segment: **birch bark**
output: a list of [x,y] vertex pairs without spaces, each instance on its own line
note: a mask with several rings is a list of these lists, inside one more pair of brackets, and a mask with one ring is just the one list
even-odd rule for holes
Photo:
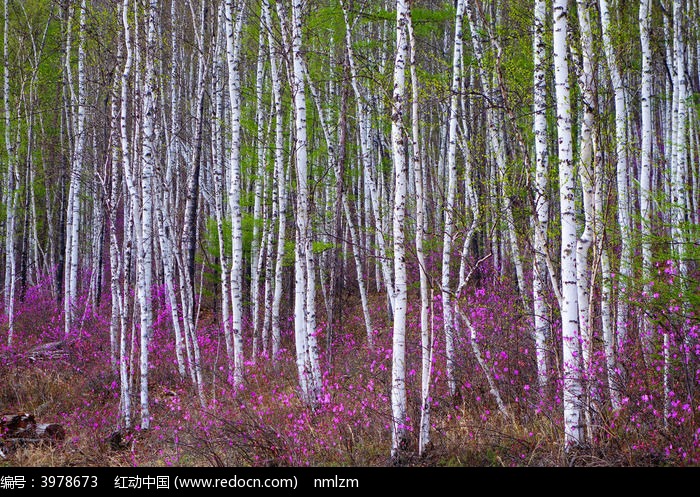
[[232,222],[232,255],[231,278],[232,306],[232,328],[234,352],[234,359],[233,382],[237,385],[241,384],[243,379],[242,294],[242,279],[243,271],[241,194],[241,165],[240,161],[241,147],[241,105],[240,56],[241,32],[243,21],[243,5],[233,0],[225,0],[226,47],[229,82],[229,96],[231,111],[230,185],[228,199]]
[[561,306],[564,389],[564,442],[567,450],[584,443],[581,374],[576,273],[576,253],[577,229],[575,203],[575,182],[572,147],[571,97],[568,78],[569,73],[567,47],[568,25],[568,0],[555,0],[553,4],[553,45],[557,122],[559,164],[561,236],[561,285],[562,301]]
[[408,165],[403,120],[405,112],[406,87],[405,78],[406,60],[408,56],[408,40],[407,25],[411,22],[409,4],[406,0],[396,0],[396,47],[391,114],[392,125],[391,130],[392,155],[394,164],[393,246],[394,254],[394,282],[393,317],[391,403],[392,407],[392,445],[391,456],[396,463],[400,463],[408,448],[409,438],[409,428],[407,415],[406,368],[406,327],[407,281],[405,247],[405,226]]

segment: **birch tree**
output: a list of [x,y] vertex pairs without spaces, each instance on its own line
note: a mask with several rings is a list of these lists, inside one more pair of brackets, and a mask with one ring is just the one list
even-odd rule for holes
[[302,56],[302,0],[293,0],[291,16],[291,44],[292,58],[291,85],[294,108],[296,167],[296,181],[295,282],[294,318],[295,322],[295,342],[297,354],[297,366],[302,396],[307,405],[314,406],[319,402],[322,387],[316,339],[315,283],[309,199],[306,106],[304,67]]
[[278,359],[281,346],[281,327],[280,306],[282,297],[283,283],[282,277],[286,235],[287,195],[287,180],[289,172],[285,172],[284,157],[284,116],[282,98],[282,83],[280,69],[277,63],[279,57],[272,34],[272,17],[271,10],[268,0],[263,0],[262,9],[268,35],[268,45],[270,53],[270,66],[275,126],[273,187],[274,191],[274,200],[273,219],[277,219],[277,235],[275,255],[274,284],[271,308],[271,326],[272,356],[273,360]]
[[444,208],[444,218],[441,285],[441,290],[446,350],[446,370],[449,393],[454,396],[456,392],[456,387],[454,358],[455,354],[454,346],[454,322],[452,298],[452,290],[450,281],[452,246],[455,227],[456,207],[455,202],[457,183],[457,128],[458,96],[461,89],[462,45],[462,23],[464,12],[464,0],[458,0],[456,14],[450,98],[448,133],[447,170],[448,175],[447,192]]
[[263,241],[267,238],[260,230],[263,202],[263,190],[265,174],[265,149],[266,131],[265,118],[263,106],[263,92],[265,73],[264,69],[265,51],[265,42],[266,38],[264,17],[261,15],[259,31],[258,51],[256,63],[255,108],[255,118],[258,130],[256,140],[257,168],[253,178],[254,188],[253,234],[251,248],[250,278],[251,282],[250,289],[252,304],[252,320],[253,348],[252,353],[253,359],[258,355],[262,321],[260,317],[261,302],[260,287],[260,278],[264,255],[262,252],[264,247]]
[[[595,173],[596,143],[594,113],[596,102],[593,68],[593,39],[588,8],[585,2],[577,1],[581,51],[581,61],[578,77],[581,94],[582,115],[579,142],[579,158],[577,166],[581,188],[584,217],[583,227],[577,241],[576,250],[576,277],[578,296],[578,313],[579,331],[581,338],[581,373],[584,379],[583,386],[588,387],[593,383],[593,326],[590,309],[591,282],[593,270],[589,262],[589,254],[594,238]],[[591,427],[590,412],[587,408],[584,412],[587,426]],[[585,387],[584,397],[590,394],[590,389]],[[584,400],[590,403],[590,398]]]
[[[679,282],[680,307],[683,316],[687,312],[688,306],[686,294],[688,290],[687,281],[689,273],[688,260],[688,242],[687,238],[688,204],[687,182],[688,178],[687,147],[688,89],[686,56],[687,46],[683,36],[684,28],[684,16],[683,1],[673,2],[673,61],[674,65],[673,94],[673,108],[670,191],[671,251],[674,259],[672,271]],[[663,339],[663,360],[664,410],[665,418],[668,414],[670,403],[671,380],[669,371],[671,367],[672,343],[670,333],[666,329]],[[681,325],[679,345],[689,349],[690,343],[687,331],[689,325],[685,322]]]
[[[73,130],[75,141],[71,163],[71,171],[68,200],[68,210],[66,214],[66,237],[67,235],[65,262],[67,269],[65,273],[64,292],[64,332],[67,337],[72,331],[75,308],[77,304],[78,290],[79,246],[79,230],[81,219],[81,184],[84,159],[83,155],[85,144],[86,79],[85,72],[85,32],[86,0],[82,0],[78,9],[80,13],[78,57],[77,69],[78,75],[77,95],[73,103],[76,107],[75,126]],[[67,83],[72,86],[72,82]]]
[[549,165],[547,135],[547,84],[546,79],[547,65],[545,39],[545,27],[547,16],[545,0],[536,0],[533,36],[534,79],[533,96],[535,154],[534,210],[533,223],[535,227],[534,231],[533,286],[533,308],[537,371],[539,388],[542,394],[548,383],[547,340],[550,331],[547,316],[546,291],[546,268],[547,251],[546,228],[549,218],[549,196],[547,188],[548,169]]
[[[214,96],[214,105],[212,105],[212,150],[214,194],[214,206],[217,229],[218,247],[220,257],[219,262],[221,269],[221,308],[228,367],[229,371],[233,372],[235,360],[231,318],[231,304],[232,298],[230,290],[230,259],[226,246],[224,224],[228,210],[225,203],[227,178],[226,180],[225,137],[223,124],[226,118],[224,81],[225,69],[219,53],[221,42],[217,39],[214,60],[214,75],[212,79],[212,92]],[[219,9],[219,24],[225,25],[224,8],[222,3]],[[225,34],[225,30],[218,30]]]
[[118,309],[120,320],[119,361],[120,389],[120,418],[124,427],[130,427],[132,422],[131,417],[131,404],[130,361],[127,347],[128,343],[127,326],[129,285],[130,281],[129,274],[131,263],[131,249],[133,240],[134,222],[133,214],[140,204],[138,198],[131,168],[131,149],[127,124],[129,95],[129,84],[133,62],[133,48],[131,36],[131,27],[129,18],[130,6],[130,0],[123,0],[121,8],[123,35],[126,55],[121,74],[121,86],[119,128],[121,156],[121,166],[123,171],[128,197],[124,202],[124,249],[122,257],[123,284],[121,305]]
[[4,0],[3,68],[3,98],[5,127],[4,134],[6,154],[7,170],[3,183],[4,196],[0,200],[6,203],[5,244],[5,279],[4,284],[3,307],[4,314],[8,317],[8,346],[12,345],[14,334],[14,312],[16,269],[14,241],[15,223],[15,166],[16,158],[11,133],[10,81],[9,68],[9,23],[8,0]]
[[[420,140],[420,126],[419,101],[420,91],[417,73],[416,50],[416,40],[412,22],[408,22],[408,30],[410,57],[411,93],[411,140],[414,182],[415,183],[416,207],[415,248],[419,268],[420,288],[421,367],[421,381],[419,445],[419,455],[425,454],[430,442],[431,414],[431,391],[430,386],[433,357],[433,340],[430,321],[429,279],[424,247],[424,240],[427,229],[425,187],[425,178]],[[360,274],[358,266],[358,279]]]
[[[640,216],[642,244],[642,281],[644,292],[644,297],[648,298],[651,291],[651,267],[652,263],[651,242],[651,210],[652,140],[652,116],[651,101],[653,78],[650,39],[652,4],[650,0],[641,0],[638,17],[642,58],[641,83],[641,126],[640,189]],[[652,345],[651,324],[643,312],[640,321],[640,331],[646,355],[650,354]]]
[[230,176],[228,203],[231,214],[232,226],[232,260],[231,271],[232,315],[232,327],[234,354],[233,382],[237,385],[242,383],[243,379],[242,294],[243,259],[242,248],[242,217],[240,200],[241,192],[240,136],[241,130],[240,47],[241,30],[243,22],[243,5],[238,5],[232,0],[225,0],[226,52],[228,68],[228,78],[229,100],[231,108],[231,141],[229,162]]
[[628,302],[627,287],[631,273],[631,241],[630,232],[631,228],[628,162],[627,97],[623,79],[616,57],[610,32],[611,28],[610,8],[607,0],[600,0],[599,5],[601,21],[603,44],[609,72],[615,96],[616,177],[617,185],[617,214],[620,232],[620,257],[617,300],[616,335],[618,350],[625,346],[626,339],[627,317],[629,307]]
[[156,36],[158,17],[158,1],[151,0],[146,11],[147,20],[146,27],[145,77],[143,82],[142,103],[142,116],[143,122],[141,142],[141,158],[140,191],[141,201],[140,224],[140,243],[138,255],[138,283],[137,287],[140,312],[140,419],[142,429],[149,429],[151,421],[149,379],[149,346],[152,334],[153,314],[151,291],[153,283],[153,208],[154,204],[153,193],[154,170],[156,157],[155,136],[155,128],[157,116],[156,99],[157,94],[155,68],[156,46]]
[[406,61],[409,54],[408,43],[408,25],[411,21],[409,6],[407,0],[396,0],[396,53],[394,67],[393,87],[391,113],[392,121],[391,133],[394,170],[393,250],[394,254],[394,308],[393,318],[391,403],[392,407],[392,445],[391,456],[394,461],[399,462],[408,449],[409,437],[406,383],[406,326],[407,280],[405,246],[405,227],[408,166],[406,155],[406,142],[403,120],[405,113],[406,87],[405,78]]
[[575,202],[575,180],[573,162],[571,108],[571,96],[569,84],[568,49],[567,41],[569,9],[568,0],[555,0],[553,6],[553,50],[556,100],[560,192],[559,196],[561,228],[561,285],[562,301],[561,306],[564,413],[564,442],[567,450],[584,442],[583,424],[581,372],[579,339],[578,304],[576,278],[576,252],[577,230]]

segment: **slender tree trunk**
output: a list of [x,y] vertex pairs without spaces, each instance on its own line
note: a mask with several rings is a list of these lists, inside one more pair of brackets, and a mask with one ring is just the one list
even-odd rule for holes
[[271,313],[272,357],[275,362],[278,358],[281,347],[281,337],[280,306],[282,298],[283,284],[282,274],[285,251],[286,233],[287,198],[287,177],[289,171],[285,172],[284,157],[284,120],[282,98],[282,85],[277,62],[279,55],[276,51],[272,31],[272,23],[270,7],[268,0],[263,0],[262,5],[263,14],[268,28],[268,44],[270,52],[270,59],[272,90],[275,124],[274,163],[273,184],[278,223],[275,260],[273,296]]
[[156,25],[158,21],[158,2],[151,0],[147,9],[146,67],[145,78],[143,84],[142,118],[143,118],[141,159],[142,163],[141,178],[141,242],[138,259],[139,265],[138,294],[140,310],[140,388],[141,429],[149,429],[151,421],[149,383],[149,347],[152,334],[153,320],[152,300],[151,296],[153,272],[153,182],[156,153],[155,143],[156,95],[155,59],[156,53]]
[[352,42],[351,29],[345,7],[344,12],[346,31],[346,46],[352,86],[355,94],[359,124],[359,134],[361,161],[364,172],[364,180],[369,192],[369,201],[377,229],[375,234],[379,250],[378,263],[381,269],[381,274],[389,296],[389,315],[393,312],[393,296],[390,264],[385,237],[383,228],[385,221],[381,213],[381,197],[378,180],[372,170],[370,143],[369,145],[370,131],[369,113],[367,99],[362,93],[358,79]]
[[406,327],[407,281],[405,246],[405,226],[408,167],[406,152],[406,140],[403,123],[406,96],[405,83],[405,68],[408,54],[408,25],[411,21],[409,3],[405,0],[397,0],[396,35],[396,54],[394,68],[394,79],[391,110],[392,124],[391,132],[394,169],[393,247],[394,253],[394,275],[395,279],[393,304],[392,375],[391,394],[392,416],[392,447],[391,454],[393,462],[400,465],[408,449],[409,435],[406,383]]
[[308,183],[309,174],[308,167],[308,152],[305,86],[302,53],[302,0],[292,0],[291,29],[292,68],[291,75],[292,98],[294,102],[296,167],[297,188],[296,193],[296,234],[295,261],[295,332],[297,352],[297,365],[304,399],[309,406],[315,406],[320,398],[322,386],[318,364],[318,350],[315,338],[315,284],[310,211],[310,193]]
[[242,289],[243,264],[241,196],[241,108],[240,55],[241,35],[244,13],[244,7],[233,0],[226,0],[225,8],[227,48],[226,48],[229,78],[229,96],[231,108],[231,139],[230,162],[229,206],[232,222],[232,255],[231,278],[232,306],[232,327],[234,350],[234,362],[233,381],[235,385],[240,385],[244,377],[243,365],[242,306]]
[[601,17],[603,43],[611,79],[615,95],[615,125],[617,161],[616,166],[617,192],[617,212],[620,231],[620,260],[618,282],[616,329],[616,335],[618,350],[623,350],[626,345],[627,335],[627,316],[629,307],[627,289],[631,275],[631,240],[630,199],[628,181],[628,162],[627,99],[625,87],[615,55],[610,33],[611,26],[610,11],[607,0],[600,0],[599,4]]
[[264,20],[261,16],[259,35],[256,71],[256,106],[255,117],[258,129],[256,142],[257,148],[257,169],[253,178],[254,188],[253,232],[251,246],[251,268],[250,266],[252,319],[253,328],[252,332],[253,342],[252,358],[255,359],[259,352],[259,346],[261,332],[260,327],[262,323],[260,316],[261,303],[260,286],[260,276],[259,265],[262,258],[261,250],[263,237],[261,233],[263,200],[263,186],[265,175],[265,119],[263,107],[263,92],[265,72],[264,67],[265,35]]
[[447,171],[448,175],[446,200],[443,211],[444,219],[441,282],[441,291],[446,350],[446,372],[449,395],[455,396],[457,392],[454,361],[455,355],[454,319],[452,297],[452,287],[450,282],[452,247],[455,227],[457,178],[457,146],[458,96],[462,86],[461,81],[462,77],[461,70],[464,4],[464,0],[458,0],[456,13],[451,88],[448,129]]
[[[673,2],[673,60],[675,65],[674,82],[674,103],[671,174],[671,239],[673,259],[673,267],[667,269],[674,271],[680,289],[681,317],[688,314],[688,301],[686,296],[688,291],[687,282],[689,273],[688,262],[688,199],[687,186],[688,176],[687,149],[688,89],[686,58],[687,47],[683,37],[684,23],[683,1]],[[666,329],[664,337],[664,419],[668,420],[671,398],[669,394],[671,390],[670,366],[671,356],[671,341],[670,332]],[[689,348],[690,344],[687,320],[684,318],[678,334],[679,346]]]
[[[593,68],[593,40],[587,5],[583,0],[577,0],[582,59],[578,77],[582,98],[583,116],[581,121],[578,168],[578,175],[580,180],[584,213],[584,225],[576,245],[576,278],[578,294],[579,329],[581,338],[583,386],[585,401],[590,404],[591,385],[594,381],[593,360],[593,326],[589,303],[591,294],[592,270],[589,258],[589,254],[594,238],[595,169],[593,161],[596,157],[596,146],[594,113],[596,102]],[[585,409],[586,425],[590,431],[592,426],[590,409]],[[593,436],[589,431],[588,436]]]
[[9,41],[9,23],[8,0],[4,0],[4,34],[3,41],[4,60],[3,83],[3,96],[5,112],[5,144],[7,159],[7,171],[3,186],[5,192],[5,199],[0,199],[6,203],[5,258],[5,276],[3,302],[4,312],[8,319],[8,346],[13,346],[15,310],[14,312],[16,270],[14,241],[15,223],[15,167],[16,159],[11,134],[10,82],[9,75],[9,55],[8,51]]
[[[122,275],[122,260],[119,248],[117,218],[117,212],[120,196],[121,185],[119,139],[119,87],[121,80],[121,74],[115,68],[111,99],[110,131],[111,169],[106,174],[104,180],[104,187],[107,192],[106,197],[109,245],[110,273],[111,310],[110,323],[110,365],[114,373],[118,374],[120,365],[119,349],[120,323],[120,318],[122,314],[122,298],[120,283]],[[119,44],[117,50],[117,56],[118,64],[121,64],[124,57],[123,46],[123,32],[120,32]],[[119,9],[120,13],[124,5],[120,4]],[[106,185],[109,179],[109,187]]]
[[547,342],[551,332],[547,312],[546,292],[547,250],[546,234],[549,217],[548,171],[549,167],[547,131],[547,88],[546,75],[547,67],[545,37],[546,15],[546,0],[536,0],[533,43],[534,65],[533,111],[534,115],[535,159],[535,190],[533,225],[534,225],[533,292],[533,306],[535,349],[538,385],[542,396],[548,384]]
[[80,12],[80,19],[78,57],[78,91],[75,103],[77,107],[77,113],[74,130],[75,142],[72,160],[67,215],[67,237],[65,263],[68,269],[65,273],[64,292],[64,311],[65,315],[64,324],[64,332],[67,337],[73,330],[75,310],[78,294],[79,242],[79,231],[81,215],[80,208],[82,169],[84,164],[85,124],[86,85],[85,72],[85,29],[86,1],[82,0],[79,8]]
[[412,22],[408,22],[408,29],[410,55],[411,95],[411,113],[412,133],[411,138],[414,186],[416,201],[416,227],[415,240],[416,254],[419,266],[420,290],[421,368],[421,391],[419,443],[419,455],[424,455],[428,449],[430,443],[431,411],[432,403],[430,385],[432,369],[433,347],[433,339],[431,331],[430,320],[429,282],[424,249],[424,239],[426,235],[427,227],[425,211],[424,178],[422,152],[420,146],[420,130],[419,99],[420,91],[417,73],[416,50],[416,40]]
[[[641,86],[641,120],[642,134],[640,180],[640,219],[641,231],[643,300],[649,298],[651,291],[651,267],[652,263],[651,238],[651,215],[652,135],[652,118],[651,101],[653,77],[652,66],[652,53],[650,43],[650,38],[652,7],[651,0],[641,0],[639,10],[639,22],[642,57]],[[640,316],[640,335],[642,339],[643,348],[647,361],[652,351],[653,344],[651,324],[646,313],[642,312]]]
[[[232,299],[230,288],[230,258],[226,248],[224,224],[226,217],[227,209],[225,205],[226,165],[224,138],[224,131],[221,123],[225,122],[226,115],[225,108],[224,69],[222,61],[217,49],[214,58],[214,74],[213,83],[214,105],[212,105],[212,159],[214,167],[214,205],[217,228],[219,256],[222,300],[221,307],[227,358],[227,366],[229,373],[233,373],[235,361],[233,339],[231,325],[231,303]],[[219,19],[223,21],[223,4],[220,8]],[[217,42],[217,48],[221,45]]]
[[122,305],[120,311],[120,342],[119,349],[120,383],[120,413],[123,427],[130,427],[132,423],[131,416],[131,386],[130,381],[131,371],[128,347],[128,334],[129,292],[134,225],[136,216],[140,208],[139,197],[134,183],[132,171],[131,150],[127,123],[129,95],[129,83],[133,62],[133,48],[131,36],[131,27],[129,19],[130,0],[123,0],[121,11],[126,57],[121,76],[120,116],[121,162],[126,184],[128,196],[124,203],[124,249],[122,269],[123,273]]
[[575,182],[572,147],[571,97],[568,78],[569,78],[567,47],[568,21],[568,0],[555,0],[553,6],[553,48],[555,71],[555,81],[558,141],[560,197],[561,235],[561,285],[562,299],[561,312],[562,328],[564,391],[564,441],[567,450],[584,442],[580,356],[577,289],[576,280],[576,251],[577,229],[575,205]]

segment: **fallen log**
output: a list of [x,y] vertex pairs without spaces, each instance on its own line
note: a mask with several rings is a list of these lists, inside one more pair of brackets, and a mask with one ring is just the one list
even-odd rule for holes
[[49,443],[64,441],[66,433],[64,428],[61,424],[55,423],[37,423],[34,416],[29,413],[18,413],[16,414],[0,414],[0,458],[5,458],[7,451],[11,450],[19,446],[25,446],[30,444]]
[[0,434],[11,433],[21,430],[25,430],[36,425],[35,416],[29,413],[22,413],[12,414],[4,413],[0,415]]
[[66,348],[67,343],[63,340],[50,342],[37,345],[28,351],[27,356],[32,363],[40,360],[51,360],[66,359],[68,356],[68,352]]

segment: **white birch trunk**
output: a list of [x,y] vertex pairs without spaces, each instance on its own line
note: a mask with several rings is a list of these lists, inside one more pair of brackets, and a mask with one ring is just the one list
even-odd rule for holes
[[128,89],[133,62],[133,49],[129,16],[130,4],[129,0],[123,0],[121,11],[126,57],[121,77],[120,117],[121,163],[127,187],[129,202],[125,198],[124,229],[124,252],[122,270],[124,274],[123,278],[122,301],[120,312],[120,329],[121,333],[119,351],[120,391],[120,416],[124,427],[131,427],[131,402],[130,363],[128,349],[127,317],[128,313],[129,278],[131,259],[132,236],[134,223],[133,217],[140,208],[139,196],[135,188],[131,167],[131,150],[127,124],[129,93]]
[[396,54],[394,68],[394,77],[391,112],[392,122],[391,134],[392,142],[392,154],[394,165],[394,199],[393,222],[394,276],[395,277],[393,307],[392,372],[391,394],[392,416],[392,445],[391,454],[393,462],[400,464],[403,457],[408,450],[409,436],[406,383],[406,327],[407,281],[405,247],[405,226],[408,167],[403,123],[405,100],[405,68],[408,55],[408,40],[407,25],[411,22],[408,2],[404,0],[396,0]]
[[411,89],[412,89],[411,107],[413,177],[416,202],[416,227],[415,240],[416,254],[419,266],[420,290],[421,368],[421,392],[419,440],[419,455],[424,455],[428,449],[430,443],[431,409],[430,385],[432,368],[433,344],[430,322],[429,282],[424,251],[424,239],[427,228],[425,211],[424,178],[422,155],[420,144],[419,85],[417,74],[416,49],[416,41],[412,22],[408,22],[408,27],[410,58]]
[[461,70],[464,4],[464,0],[458,0],[456,13],[452,70],[452,80],[448,121],[447,182],[447,194],[443,210],[444,219],[441,282],[441,291],[446,353],[446,372],[449,395],[455,396],[457,392],[454,359],[455,354],[454,345],[454,322],[452,298],[453,291],[450,281],[450,277],[453,236],[455,225],[455,201],[457,185],[457,129],[458,95],[461,90],[462,85],[461,81],[462,77]]
[[7,158],[7,172],[2,186],[6,197],[0,201],[6,201],[6,209],[5,256],[6,255],[3,310],[8,319],[8,346],[13,345],[14,331],[14,307],[16,271],[14,242],[15,220],[15,168],[16,158],[11,136],[11,118],[9,72],[9,54],[8,50],[9,42],[9,23],[8,0],[4,0],[4,36],[3,51],[4,55],[3,88],[4,113],[5,121],[5,143]]
[[[218,48],[220,44],[216,43],[217,48],[214,58],[214,69],[213,88],[215,103],[212,107],[212,159],[214,167],[214,206],[217,229],[221,271],[222,313],[222,319],[226,349],[228,371],[232,373],[235,362],[233,339],[231,324],[230,260],[226,248],[224,229],[224,221],[226,217],[227,209],[224,202],[226,189],[226,164],[224,139],[224,133],[221,123],[225,121],[224,89],[222,85],[224,80],[224,69]],[[223,4],[220,8],[219,19],[224,25]]]
[[[243,380],[242,294],[243,257],[242,250],[242,219],[240,198],[241,194],[241,162],[240,158],[241,138],[241,107],[240,56],[241,30],[243,22],[243,6],[236,3],[234,9],[234,0],[225,0],[226,32],[227,44],[226,48],[229,78],[229,96],[231,108],[231,132],[229,206],[232,220],[232,243],[233,247],[231,273],[232,311],[232,329],[234,349],[234,360],[233,381],[235,385],[241,384]],[[234,26],[234,12],[236,17]]]
[[302,397],[308,405],[315,407],[320,398],[322,384],[318,362],[318,350],[315,339],[315,282],[312,246],[310,210],[309,203],[307,134],[305,85],[303,63],[301,51],[302,45],[302,5],[300,0],[292,1],[291,26],[292,70],[291,75],[292,96],[294,104],[294,110],[297,192],[296,203],[295,289],[295,336],[297,355],[297,365]]
[[582,395],[578,316],[578,306],[576,276],[576,252],[577,230],[575,204],[575,180],[573,164],[571,120],[571,99],[568,79],[569,75],[567,49],[568,15],[568,0],[555,0],[553,6],[553,47],[557,119],[559,165],[561,234],[561,282],[562,302],[561,309],[563,354],[564,438],[566,450],[584,443],[582,408]]
[[253,233],[251,247],[251,291],[250,289],[252,307],[253,341],[252,359],[254,360],[259,353],[261,330],[260,310],[261,306],[260,283],[260,274],[259,270],[263,237],[261,233],[263,192],[263,186],[265,175],[265,150],[266,146],[265,119],[263,107],[264,68],[265,28],[264,19],[261,15],[256,70],[256,105],[255,118],[258,130],[256,143],[257,147],[257,170],[253,178],[254,188]]
[[547,92],[546,73],[547,69],[545,35],[546,13],[546,0],[535,0],[534,34],[533,39],[534,69],[533,102],[535,150],[535,178],[534,187],[535,191],[533,225],[534,225],[533,294],[533,306],[535,349],[538,384],[541,396],[545,391],[549,382],[547,354],[548,349],[547,344],[551,331],[547,314],[546,289],[547,253],[546,227],[549,219],[548,169],[549,165],[547,137],[547,105],[546,96]]
[[617,161],[616,166],[617,192],[617,214],[620,231],[620,259],[618,283],[616,328],[616,338],[619,351],[623,350],[626,345],[627,316],[629,307],[627,289],[631,275],[631,234],[630,203],[628,170],[627,103],[626,92],[618,64],[616,60],[610,33],[610,10],[607,0],[600,0],[599,5],[600,9],[603,43],[609,71],[615,95],[615,124]]
[[[681,315],[686,315],[688,308],[687,292],[688,264],[688,242],[687,238],[688,206],[687,183],[688,179],[687,148],[688,91],[687,70],[685,59],[687,49],[683,35],[683,1],[673,2],[673,60],[675,68],[674,79],[674,102],[670,191],[671,195],[671,242],[677,280],[680,288],[681,307]],[[671,347],[669,332],[664,333],[664,419],[667,420],[671,399],[669,395],[671,387],[670,371]],[[687,331],[687,321],[685,319],[680,332],[683,342],[677,345],[689,347],[690,343]]]
[[271,314],[271,334],[272,358],[274,362],[278,359],[281,346],[280,307],[282,296],[282,281],[283,261],[285,252],[286,230],[287,195],[287,180],[284,162],[284,132],[281,79],[277,62],[279,54],[274,50],[275,45],[272,30],[272,23],[270,7],[268,0],[262,0],[262,7],[263,14],[267,26],[272,86],[272,91],[275,125],[274,162],[273,182],[274,200],[276,208],[277,228],[277,239],[275,255],[274,283]]
[[138,258],[139,267],[138,292],[140,311],[140,386],[141,429],[149,429],[151,420],[149,401],[149,347],[152,334],[153,315],[151,296],[153,268],[153,181],[155,162],[155,131],[156,109],[155,86],[156,82],[154,64],[156,45],[156,29],[158,4],[155,0],[151,0],[147,10],[146,69],[142,97],[142,117],[143,121],[141,159],[142,166],[141,175],[141,241]]
[[581,122],[578,170],[581,187],[584,212],[584,225],[577,242],[576,253],[576,266],[579,313],[579,332],[581,336],[582,358],[582,373],[588,381],[592,381],[593,341],[593,334],[589,303],[591,282],[591,269],[589,261],[589,252],[594,238],[594,185],[595,131],[594,112],[596,101],[593,68],[593,41],[587,4],[582,0],[577,0],[582,62],[579,72],[579,84],[582,96],[583,117]]
[[[120,285],[120,279],[122,275],[122,262],[119,249],[117,222],[117,210],[121,187],[119,137],[119,87],[121,80],[121,73],[115,69],[111,99],[110,122],[111,170],[109,174],[109,188],[107,197],[108,233],[109,241],[111,312],[110,321],[110,365],[114,373],[119,374],[119,337],[121,332],[120,321],[122,314],[122,297]],[[123,47],[123,34],[120,34],[119,44],[117,50],[117,60],[121,63],[124,56]],[[118,7],[121,16],[122,3]],[[104,181],[106,190],[108,177]]]
[[[651,101],[653,77],[652,64],[652,53],[650,43],[650,37],[652,6],[651,0],[641,0],[639,8],[639,23],[642,58],[641,81],[641,124],[642,130],[640,178],[640,217],[641,231],[643,299],[649,298],[651,275],[652,256],[651,247],[651,174],[652,152],[652,118]],[[644,352],[647,359],[652,350],[653,344],[651,324],[646,313],[641,313],[640,322],[640,333]]]
[[71,169],[71,178],[69,190],[67,220],[67,238],[65,262],[66,266],[64,288],[64,302],[65,324],[64,333],[67,337],[73,330],[75,310],[78,290],[79,240],[81,183],[85,137],[84,127],[85,121],[85,37],[86,0],[82,0],[79,8],[80,12],[80,19],[78,57],[78,86],[77,99],[74,103],[78,106],[74,132],[75,140]]

